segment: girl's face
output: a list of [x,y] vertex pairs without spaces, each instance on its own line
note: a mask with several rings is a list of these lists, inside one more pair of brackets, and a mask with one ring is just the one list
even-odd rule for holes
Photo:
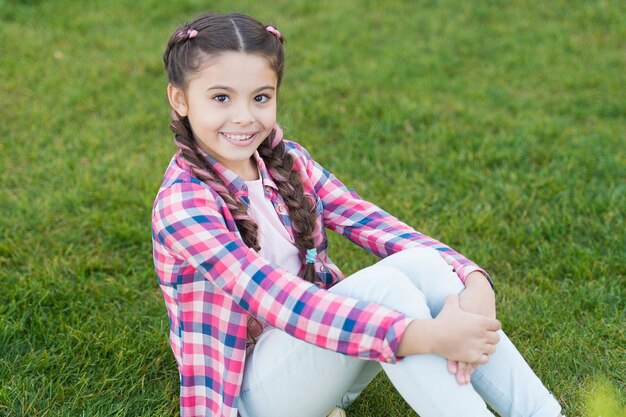
[[226,52],[210,58],[204,68],[189,81],[187,88],[183,90],[168,84],[168,95],[170,103],[180,116],[188,117],[195,139],[202,150],[246,180],[258,179],[258,172],[252,156],[257,148],[273,129],[276,119],[277,76],[267,60],[261,56],[237,52]]

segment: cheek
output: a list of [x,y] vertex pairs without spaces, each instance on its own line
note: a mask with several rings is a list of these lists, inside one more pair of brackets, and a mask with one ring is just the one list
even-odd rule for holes
[[269,124],[273,127],[275,123],[276,119],[276,106],[274,105],[269,107],[262,112],[260,116],[260,119],[262,119],[264,124]]
[[204,129],[216,129],[222,125],[224,121],[219,112],[214,109],[201,108],[195,107],[189,114],[189,119],[191,123],[197,125],[197,127]]

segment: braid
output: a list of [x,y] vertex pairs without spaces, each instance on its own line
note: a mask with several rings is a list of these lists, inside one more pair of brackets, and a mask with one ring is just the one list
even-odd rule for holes
[[242,201],[232,196],[227,188],[221,179],[205,161],[198,150],[193,137],[190,125],[186,117],[180,118],[176,113],[172,119],[171,129],[175,135],[175,142],[180,149],[183,157],[190,166],[192,172],[195,176],[209,185],[222,197],[233,217],[244,242],[249,247],[258,252],[260,248],[258,241],[258,226],[252,218],[248,215],[246,207]]
[[[317,247],[321,238],[321,225],[317,217],[314,197],[309,194],[305,194],[300,176],[293,168],[293,157],[286,152],[283,140],[275,140],[276,130],[274,130],[268,139],[259,146],[258,151],[266,164],[268,171],[274,180],[282,197],[287,205],[290,217],[293,223],[293,227],[296,232],[295,245],[303,251]],[[302,278],[310,282],[314,282],[315,278],[314,264],[306,262],[306,267]]]

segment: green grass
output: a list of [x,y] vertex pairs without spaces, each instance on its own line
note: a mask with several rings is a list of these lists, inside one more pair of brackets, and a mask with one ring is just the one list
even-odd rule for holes
[[[445,241],[490,271],[496,281],[500,320],[531,365],[572,416],[623,416],[626,393],[625,281],[626,133],[626,3],[619,1],[355,1],[210,2],[216,11],[241,11],[275,23],[288,38],[286,75],[280,97],[279,118],[289,136],[303,143],[319,161],[361,194],[426,233]],[[173,151],[161,58],[165,43],[174,26],[202,11],[208,2],[114,1],[0,1],[0,281],[0,416],[162,416],[178,414],[177,370],[167,342],[167,316],[151,262],[150,209],[164,169]],[[349,411],[350,417],[415,416],[381,374]],[[348,274],[369,264],[373,258],[344,240],[332,236],[332,257]]]

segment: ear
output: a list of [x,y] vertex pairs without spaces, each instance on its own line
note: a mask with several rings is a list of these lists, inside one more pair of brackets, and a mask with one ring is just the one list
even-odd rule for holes
[[169,102],[172,108],[182,117],[186,117],[188,114],[188,109],[186,97],[183,89],[174,86],[168,82],[167,91]]

